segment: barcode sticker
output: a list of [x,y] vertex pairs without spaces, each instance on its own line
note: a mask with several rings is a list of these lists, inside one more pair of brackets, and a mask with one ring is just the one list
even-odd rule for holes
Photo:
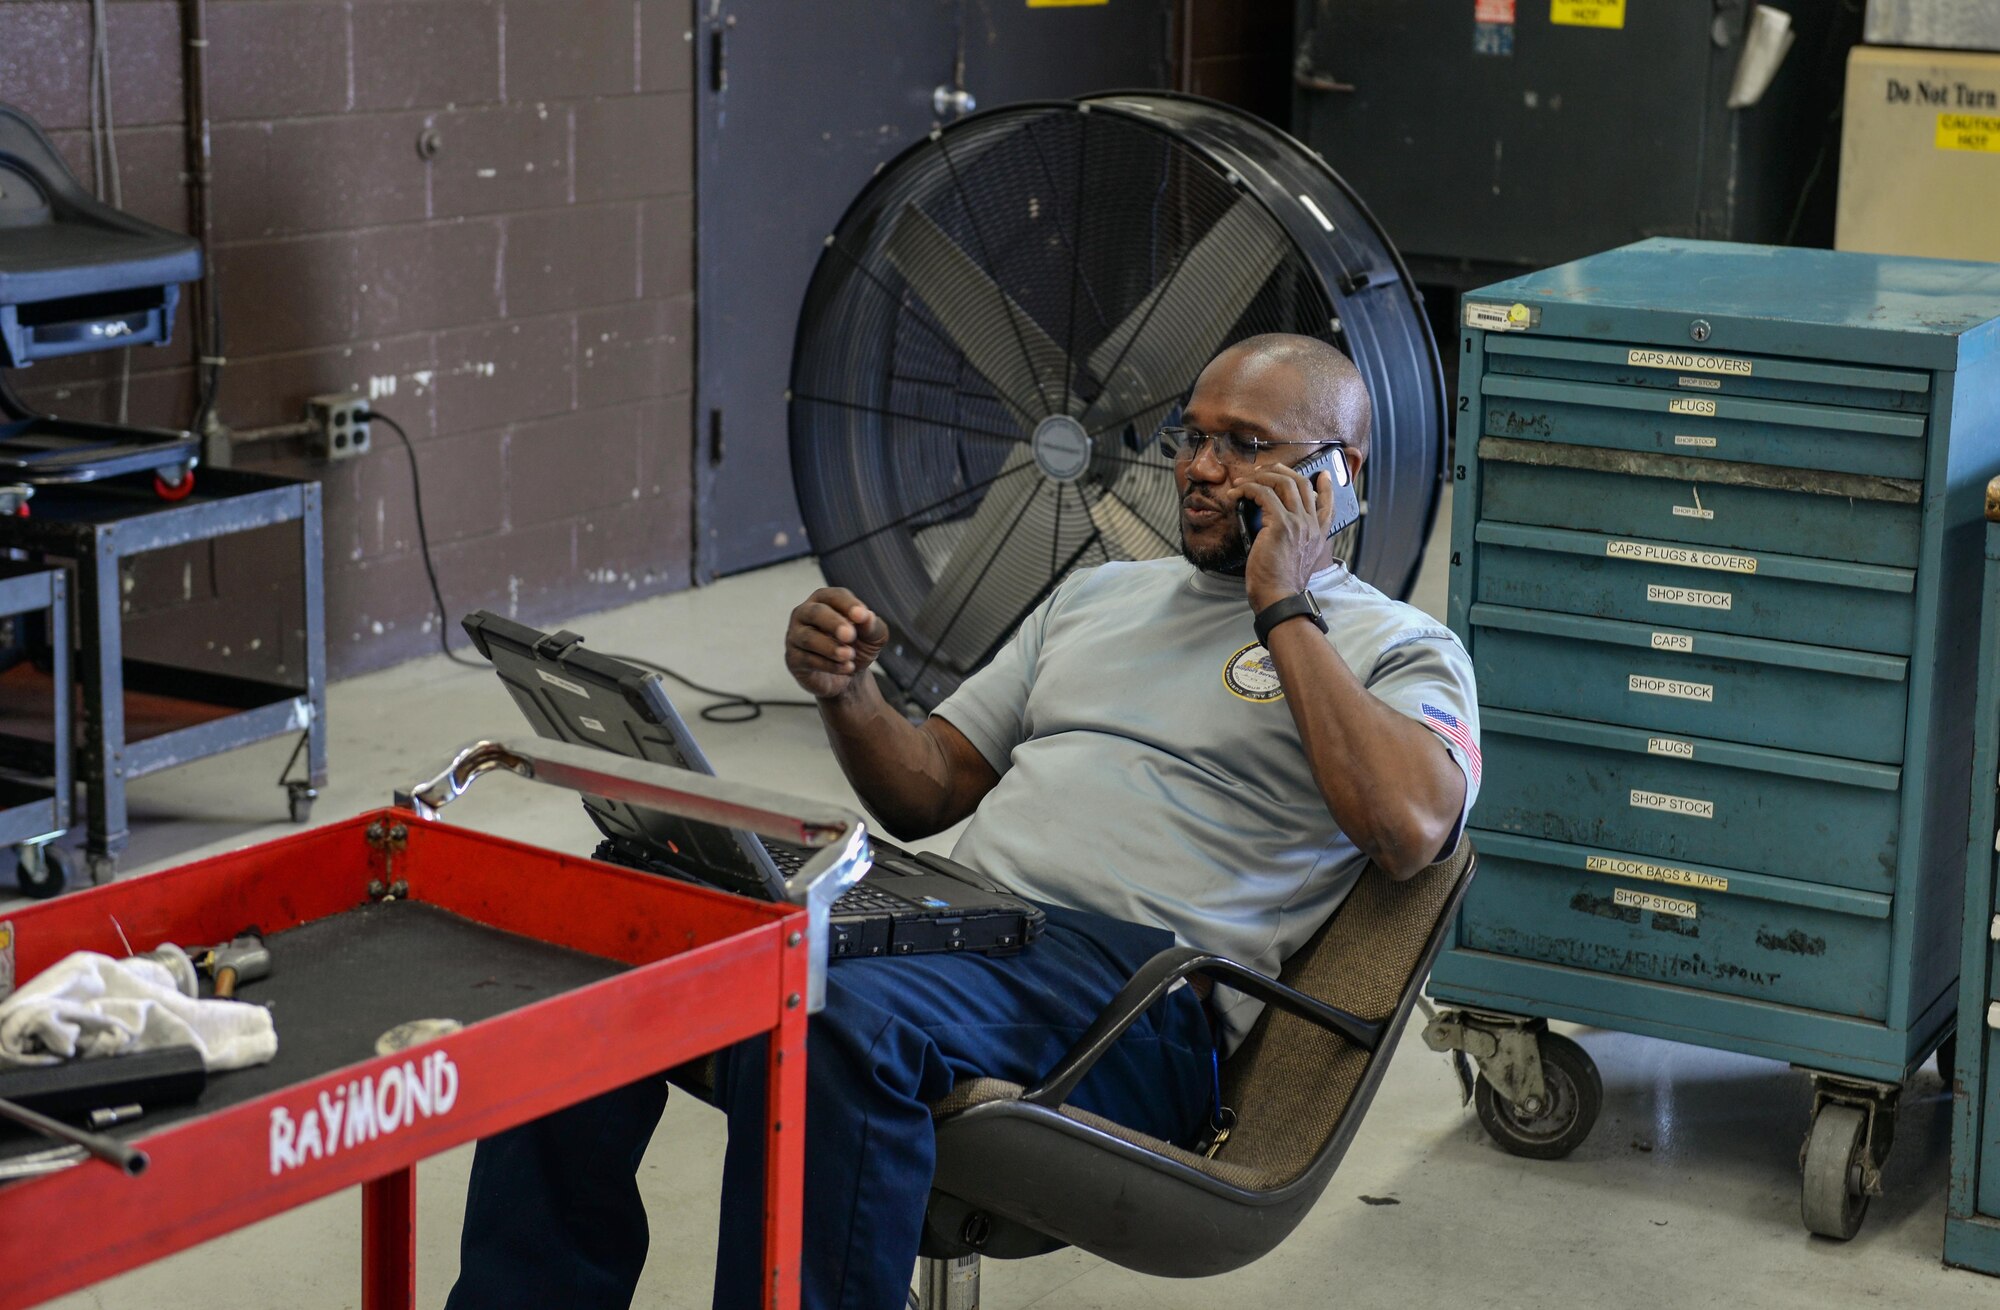
[[579,684],[569,681],[543,670],[537,669],[538,676],[545,682],[582,698],[589,699],[590,693],[587,688]]

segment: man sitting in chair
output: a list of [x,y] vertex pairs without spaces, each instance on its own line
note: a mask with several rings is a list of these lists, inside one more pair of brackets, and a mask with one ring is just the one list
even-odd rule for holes
[[[1370,859],[1395,879],[1413,875],[1453,846],[1479,780],[1474,680],[1467,655],[1448,628],[1358,580],[1331,557],[1331,474],[1303,477],[1292,468],[1336,442],[1352,473],[1367,456],[1371,408],[1359,371],[1328,343],[1273,334],[1224,350],[1198,378],[1181,425],[1163,430],[1183,500],[1183,558],[1108,564],[1068,576],[990,663],[918,726],[886,702],[867,668],[892,637],[884,621],[850,591],[822,588],[791,613],[785,656],[796,681],[817,699],[833,750],[864,804],[896,838],[920,838],[972,817],[952,856],[1049,909],[1044,935],[1020,955],[942,954],[840,961],[828,971],[826,1009],[809,1023],[804,1305],[882,1310],[904,1305],[935,1163],[930,1107],[964,1077],[1031,1083],[1062,1056],[1141,963],[1178,940],[1270,974],[1329,917]],[[665,1082],[653,1078],[481,1143],[472,1174],[454,1308],[627,1306],[647,1251],[646,1219],[633,1175],[665,1103]],[[1069,1103],[1176,1144],[1198,1140],[1216,1107],[1217,1064],[1247,1033],[1261,1006],[1232,991],[1191,986],[1172,990],[1094,1066]],[[730,1117],[714,1305],[729,1310],[760,1304],[764,1086],[761,1039],[720,1058],[715,1099]],[[1235,505],[1246,497],[1262,509],[1263,528],[1246,548]]]

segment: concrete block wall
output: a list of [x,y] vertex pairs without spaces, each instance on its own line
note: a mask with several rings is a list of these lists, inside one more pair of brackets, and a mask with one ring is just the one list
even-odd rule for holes
[[[208,0],[215,237],[228,358],[219,411],[237,429],[295,420],[309,394],[357,388],[406,426],[416,446],[436,564],[452,618],[480,606],[548,620],[688,585],[690,557],[694,131],[690,0]],[[336,677],[435,650],[436,621],[418,556],[409,469],[396,436],[378,424],[372,453],[337,465],[312,462],[296,444],[244,447],[237,464],[319,477],[325,485],[329,656]],[[296,555],[272,537],[140,557],[125,582],[129,637],[141,652],[253,675],[297,668]],[[111,0],[107,3],[117,144],[126,209],[184,231],[180,7],[169,0]],[[7,0],[0,4],[0,97],[41,121],[89,187],[88,0]],[[184,426],[193,402],[186,321],[168,349],[131,351],[129,383],[115,354],[39,364],[11,379],[31,404],[69,417],[114,419],[123,393],[131,422]],[[417,146],[427,130],[442,144],[430,159]]]

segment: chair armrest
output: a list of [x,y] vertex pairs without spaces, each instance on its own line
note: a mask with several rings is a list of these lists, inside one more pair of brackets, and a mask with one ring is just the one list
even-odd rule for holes
[[1075,1044],[1041,1079],[1022,1093],[1020,1100],[1053,1109],[1061,1106],[1094,1065],[1130,1026],[1179,980],[1198,972],[1315,1024],[1372,1053],[1382,1041],[1383,1025],[1365,1021],[1232,960],[1190,947],[1174,947],[1157,954],[1141,966]]

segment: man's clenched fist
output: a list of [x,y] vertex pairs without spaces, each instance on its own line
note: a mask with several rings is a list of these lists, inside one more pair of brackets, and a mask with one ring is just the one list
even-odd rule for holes
[[792,611],[786,637],[785,664],[803,690],[819,699],[833,699],[845,694],[886,645],[890,634],[885,621],[845,588],[821,588]]

